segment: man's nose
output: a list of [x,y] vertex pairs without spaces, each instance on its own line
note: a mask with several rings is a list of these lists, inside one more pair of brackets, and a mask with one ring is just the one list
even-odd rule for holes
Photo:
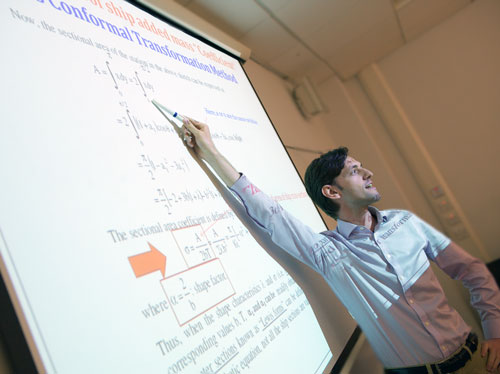
[[364,179],[368,179],[372,177],[373,175],[373,174],[370,170],[363,168],[364,178]]

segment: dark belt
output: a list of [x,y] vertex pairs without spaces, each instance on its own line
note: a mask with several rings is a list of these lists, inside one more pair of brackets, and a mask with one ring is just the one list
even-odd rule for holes
[[468,360],[471,360],[471,353],[473,353],[477,350],[478,344],[478,336],[474,333],[470,333],[466,341],[460,350],[450,358],[440,363],[428,364],[432,372],[429,373],[426,365],[405,368],[385,369],[385,374],[445,374],[454,372],[465,366]]

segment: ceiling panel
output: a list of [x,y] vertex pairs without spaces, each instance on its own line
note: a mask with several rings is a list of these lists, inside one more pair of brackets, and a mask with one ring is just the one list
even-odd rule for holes
[[[349,0],[339,0],[332,1],[318,0],[310,0],[306,1],[300,0],[291,0],[284,6],[274,11],[275,16],[283,23],[287,25],[296,34],[300,37],[313,33],[322,26],[332,22],[332,15],[337,14],[337,8]],[[359,0],[350,0],[351,3]]]
[[257,4],[253,1],[249,0],[239,1],[215,0],[193,0],[187,6],[187,8],[227,33],[237,39],[247,32],[265,20],[269,18],[268,14]]
[[382,58],[463,8],[473,0],[232,0],[174,0],[252,49],[252,58],[283,76],[298,78],[308,75],[317,83],[335,74],[343,79],[347,79],[359,72],[363,67]]
[[267,8],[274,12],[275,11],[287,5],[291,2],[292,2],[296,0],[254,0],[254,1],[263,5]]
[[[322,51],[321,55],[324,57],[331,55],[330,51],[336,50],[347,43],[351,43],[369,30],[373,30],[373,27],[393,17],[396,26],[397,24],[395,13],[389,0],[371,0],[369,1],[353,1],[350,7],[343,7],[341,12],[334,12],[331,17],[331,22],[325,24],[317,30],[304,36],[304,41],[316,51]],[[396,27],[396,31],[400,33],[399,29]]]
[[398,8],[397,11],[406,40],[408,41],[416,37],[444,20],[471,3],[471,0],[421,0],[417,1],[412,1],[405,3],[405,5]]
[[240,41],[252,49],[252,54],[260,63],[266,63],[284,53],[289,49],[295,46],[297,42],[292,36],[270,17],[255,27],[241,37]]
[[345,42],[342,46],[330,51],[330,55],[325,57],[328,62],[343,79],[347,79],[369,64],[382,58],[403,45],[404,41],[398,26],[397,20],[392,16],[382,20],[378,23],[364,30],[364,32]]
[[287,51],[276,58],[269,61],[268,64],[274,69],[289,77],[298,78],[302,75],[304,71],[308,70],[316,60],[314,55],[300,43],[296,41],[296,45],[289,49]]
[[404,42],[395,12],[389,0],[371,0],[370,2],[360,1],[351,3],[349,7],[343,7],[342,13],[346,17],[339,17],[337,12],[331,23],[325,25],[315,32],[305,37],[306,43],[328,61],[329,65],[345,80],[363,67],[402,45]]

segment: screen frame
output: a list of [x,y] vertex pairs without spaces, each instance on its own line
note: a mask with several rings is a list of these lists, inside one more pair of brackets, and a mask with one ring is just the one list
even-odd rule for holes
[[164,14],[155,10],[140,2],[136,0],[122,0],[128,3],[143,11],[148,13],[153,16],[187,34],[192,37],[197,39],[211,47],[237,60],[241,63],[245,63],[245,60],[223,48],[219,45],[209,40],[203,36],[199,34],[170,18],[169,18]]
[[33,374],[37,373],[35,362],[31,351],[27,342],[27,338],[22,330],[20,321],[15,309],[7,287],[3,272],[0,275],[0,304],[3,306],[0,309],[0,338],[2,341],[0,347],[4,349],[5,356],[8,364],[13,373],[22,373]]

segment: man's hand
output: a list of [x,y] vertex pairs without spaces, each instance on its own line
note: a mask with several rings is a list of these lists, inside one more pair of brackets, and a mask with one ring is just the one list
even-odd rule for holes
[[500,363],[500,339],[490,339],[483,342],[481,346],[481,357],[487,357],[486,371],[493,373],[497,373],[498,368]]
[[207,161],[211,161],[217,155],[217,150],[213,142],[208,125],[189,118],[184,117],[182,131],[183,139],[188,147],[192,148],[199,157]]
[[214,170],[227,186],[232,186],[238,179],[240,175],[227,159],[219,153],[214,144],[212,139],[208,125],[189,118],[184,118],[183,125],[181,130],[184,141],[187,146],[193,149],[197,156],[204,160],[211,165]]

